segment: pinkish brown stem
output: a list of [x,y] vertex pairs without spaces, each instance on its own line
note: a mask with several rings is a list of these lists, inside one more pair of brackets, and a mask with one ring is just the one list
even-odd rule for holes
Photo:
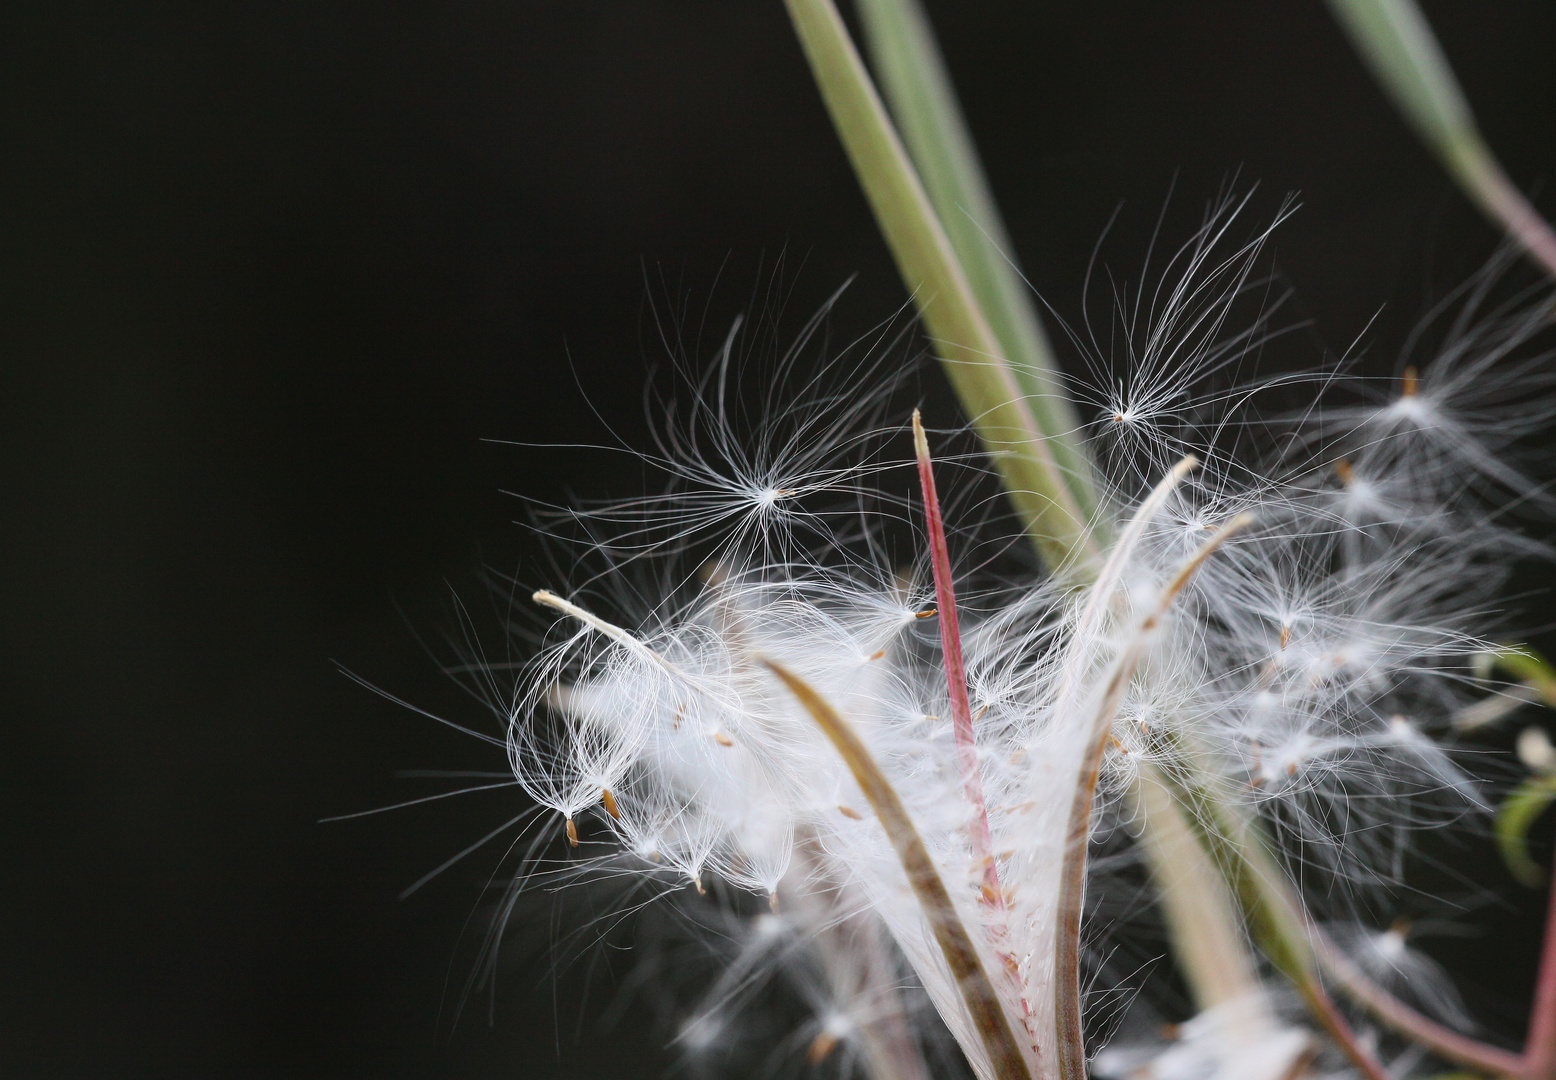
[[1352,1029],[1323,989],[1315,975],[1300,982],[1298,988],[1310,1012],[1367,1080],[1391,1080],[1388,1072],[1372,1052],[1360,1043]]
[[1503,228],[1548,275],[1556,278],[1556,233],[1507,175],[1488,149],[1476,139],[1445,147],[1445,153],[1450,170],[1455,173],[1484,212]]
[[1037,1051],[1036,1013],[1022,983],[1018,961],[1010,949],[1008,925],[982,785],[960,637],[958,616],[946,537],[929,448],[919,410],[915,409],[912,421],[918,471],[925,508],[947,686],[964,794],[974,811],[970,834],[975,859],[982,865],[981,903],[1000,913],[991,930],[996,953],[1018,991],[1023,1020],[1033,1051]]
[[928,444],[919,411],[915,409],[912,420],[918,471],[925,508],[944,662],[953,726],[965,796],[975,812],[971,830],[975,857],[984,864],[984,898],[987,903],[1003,907],[978,762],[947,543]]
[[1548,904],[1547,917],[1534,1001],[1531,1011],[1523,1057],[1525,1075],[1545,1080],[1556,1076],[1556,887],[1552,887]]
[[1401,1001],[1368,978],[1354,962],[1317,926],[1309,924],[1307,930],[1317,960],[1345,993],[1373,1016],[1405,1037],[1419,1043],[1445,1059],[1495,1076],[1517,1078],[1521,1080],[1547,1080],[1549,1073],[1534,1073],[1527,1058],[1458,1033],[1426,1017]]

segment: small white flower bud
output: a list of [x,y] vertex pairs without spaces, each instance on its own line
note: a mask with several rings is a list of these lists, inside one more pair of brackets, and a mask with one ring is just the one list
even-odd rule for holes
[[1544,729],[1536,726],[1525,727],[1518,737],[1516,744],[1516,751],[1520,761],[1533,772],[1547,774],[1556,771],[1556,750]]

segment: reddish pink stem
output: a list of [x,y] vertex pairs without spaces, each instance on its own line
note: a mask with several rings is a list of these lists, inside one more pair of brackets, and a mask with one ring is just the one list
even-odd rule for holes
[[993,945],[998,956],[1019,991],[1023,1022],[1035,1053],[1038,1046],[1034,1009],[1021,984],[1018,963],[1009,946],[1009,931],[1004,919],[1006,905],[1000,882],[977,755],[948,549],[929,448],[919,411],[915,409],[912,420],[916,457],[926,515],[944,661],[959,767],[962,774],[964,795],[975,811],[970,830],[974,856],[982,865],[981,903],[1001,913],[993,929]]
[[1366,1080],[1391,1080],[1388,1072],[1369,1049],[1363,1046],[1346,1020],[1323,989],[1315,975],[1298,987],[1312,1013]]
[[914,410],[913,431],[919,476],[925,508],[944,662],[954,731],[965,796],[976,810],[971,835],[975,856],[984,863],[984,890],[986,902],[1003,907],[977,756],[948,548],[928,444],[919,411]]
[[1319,961],[1354,1001],[1398,1033],[1428,1048],[1445,1059],[1494,1076],[1531,1078],[1524,1057],[1458,1033],[1427,1018],[1393,996],[1366,977],[1351,959],[1318,927],[1309,923],[1308,932]]
[[1523,1057],[1525,1073],[1534,1077],[1545,1078],[1556,1076],[1556,885],[1553,885],[1548,905],[1541,959],[1539,964],[1534,1002],[1532,1006]]

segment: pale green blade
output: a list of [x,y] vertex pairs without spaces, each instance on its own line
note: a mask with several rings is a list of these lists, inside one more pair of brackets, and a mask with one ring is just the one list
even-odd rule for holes
[[785,0],[822,96],[903,278],[913,296],[948,377],[1004,481],[1009,496],[1041,556],[1056,573],[1079,580],[1090,576],[1097,559],[1088,527],[1090,515],[1075,496],[1056,458],[1054,443],[1039,424],[941,224],[832,0]]
[[1551,274],[1556,276],[1556,234],[1509,179],[1478,130],[1470,108],[1440,46],[1415,0],[1329,0],[1330,6],[1381,84],[1471,199]]
[[[1055,453],[1079,502],[1093,512],[1098,503],[1092,468],[1078,434],[1078,418],[1066,395],[1028,287],[1013,264],[1013,251],[930,25],[919,0],[857,0],[874,68],[923,183],[975,294],[1014,367],[1041,427],[1055,437]],[[1247,1009],[1260,993],[1256,969],[1228,889],[1169,796],[1161,795],[1149,814],[1140,840],[1153,864],[1183,971],[1205,1008],[1238,998]],[[1173,869],[1190,872],[1166,873],[1169,860]]]
[[1055,458],[1083,511],[1094,514],[1098,501],[1092,468],[1080,436],[1080,420],[1067,394],[1028,287],[1015,266],[1014,253],[929,22],[918,0],[856,0],[872,65],[906,147],[982,311],[1003,348],[1041,430],[1050,438]]

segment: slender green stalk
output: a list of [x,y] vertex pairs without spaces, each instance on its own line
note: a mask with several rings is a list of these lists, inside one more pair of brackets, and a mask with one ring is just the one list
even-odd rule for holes
[[1085,577],[1085,568],[1096,561],[1086,510],[1077,500],[1055,456],[1052,443],[1035,418],[1000,343],[977,300],[947,236],[832,0],[785,0],[824,101],[903,278],[913,296],[948,377],[998,469],[1023,525],[1051,570],[1066,576]]
[[1550,274],[1556,277],[1556,234],[1509,179],[1479,131],[1470,108],[1440,46],[1415,0],[1329,0],[1330,6],[1383,87],[1472,201]]
[[1191,756],[1183,756],[1176,767],[1159,771],[1176,800],[1184,807],[1211,859],[1225,876],[1248,921],[1250,931],[1268,959],[1295,986],[1309,1012],[1368,1080],[1387,1080],[1387,1074],[1372,1053],[1360,1043],[1323,988],[1310,938],[1315,929],[1286,884],[1285,876],[1265,846],[1254,825],[1230,801],[1217,798],[1209,781],[1195,774]]
[[1091,464],[1078,435],[1081,426],[1034,305],[1031,292],[1014,263],[1014,253],[929,22],[919,0],[856,0],[869,58],[903,140],[976,299],[1006,356],[1039,426],[1050,441],[1053,455],[1082,511],[1094,516],[1099,504]]
[[1141,842],[1156,888],[1176,960],[1201,1011],[1238,1001],[1258,1000],[1264,993],[1242,929],[1240,915],[1219,871],[1199,842],[1198,836],[1154,767],[1142,763],[1139,780],[1130,793],[1140,813]]

